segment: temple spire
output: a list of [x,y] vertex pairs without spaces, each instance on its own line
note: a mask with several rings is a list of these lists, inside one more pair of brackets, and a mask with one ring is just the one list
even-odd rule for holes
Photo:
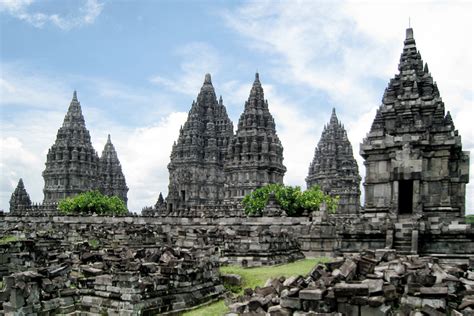
[[352,148],[343,125],[338,121],[335,109],[333,108],[329,124],[324,128],[317,146],[315,152],[313,160],[310,164],[308,175],[306,179],[307,187],[319,186],[323,191],[335,196],[339,196],[341,200],[338,209],[338,213],[355,213],[359,212],[360,194],[359,184],[361,179],[359,175],[357,162],[354,158]]
[[29,196],[26,190],[22,179],[20,178],[16,188],[12,194],[11,196],[10,203],[10,212],[13,213],[24,211],[29,207],[31,206],[31,201]]
[[127,204],[127,196],[128,188],[126,182],[118,156],[114,146],[111,141],[111,137],[108,133],[108,138],[101,155],[99,162],[100,169],[102,181],[101,191],[105,194],[109,196],[117,196]]
[[75,90],[74,89],[72,101],[78,102],[77,95],[77,91]]
[[[244,112],[241,114],[238,125],[238,130],[232,139],[230,144],[224,169],[228,175],[228,179],[239,179],[239,181],[232,181],[228,184],[227,188],[226,196],[228,200],[235,201],[241,198],[254,189],[272,183],[283,183],[283,177],[286,171],[283,161],[283,148],[276,132],[274,119],[269,111],[267,102],[264,98],[264,93],[257,71],[248,99],[245,103]],[[245,160],[240,158],[245,156]]]
[[331,116],[330,121],[330,125],[334,125],[338,124],[338,119],[337,117],[335,107],[334,109],[333,107]]

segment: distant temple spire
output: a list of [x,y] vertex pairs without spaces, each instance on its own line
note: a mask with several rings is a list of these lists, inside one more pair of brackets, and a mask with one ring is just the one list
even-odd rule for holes
[[353,155],[353,151],[345,129],[338,119],[336,113],[335,108],[333,108],[329,124],[325,126],[315,151],[313,160],[310,165],[308,176],[306,179],[307,187],[319,186],[323,191],[331,195],[340,197],[339,206],[337,212],[345,214],[350,213],[354,214],[359,212],[360,206],[360,177],[357,163]]
[[264,92],[259,79],[259,74],[256,73],[254,82],[250,92],[248,100],[245,103],[244,111],[240,117],[237,130],[229,145],[227,152],[227,157],[224,170],[225,170],[227,179],[226,184],[226,198],[234,201],[240,199],[246,194],[259,187],[272,183],[282,183],[286,168],[283,164],[283,148],[277,135],[274,120],[268,108],[268,104],[264,97]]
[[10,200],[10,213],[15,214],[15,213],[19,213],[30,207],[31,207],[31,201],[29,195],[26,190],[22,179],[20,178],[16,188],[12,194]]
[[112,196],[117,196],[127,204],[127,196],[128,188],[126,182],[118,156],[109,134],[101,156],[99,160],[102,181],[100,189],[105,195]]

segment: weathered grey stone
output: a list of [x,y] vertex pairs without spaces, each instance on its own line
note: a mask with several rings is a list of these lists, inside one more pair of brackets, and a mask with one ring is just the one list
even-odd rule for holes
[[299,292],[299,298],[303,300],[322,300],[327,291],[324,289],[304,289],[300,291]]
[[242,283],[242,278],[240,275],[236,274],[221,274],[221,278],[224,284],[227,284],[233,286],[240,286]]
[[271,316],[288,316],[292,315],[292,310],[288,308],[283,307],[279,305],[275,305],[268,308],[268,314]]
[[337,298],[338,297],[342,297],[361,296],[367,296],[369,293],[369,288],[367,284],[359,283],[339,283],[334,286],[334,292]]
[[295,297],[286,297],[280,299],[280,306],[282,307],[289,308],[295,310],[297,310],[301,308],[301,302],[299,298]]

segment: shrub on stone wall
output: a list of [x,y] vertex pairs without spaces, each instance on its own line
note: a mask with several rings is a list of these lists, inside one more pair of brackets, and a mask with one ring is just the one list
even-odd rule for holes
[[320,210],[322,204],[324,203],[329,212],[335,212],[339,201],[339,197],[335,197],[325,194],[317,185],[305,191],[301,191],[300,186],[286,186],[279,184],[270,184],[253,191],[245,196],[242,202],[246,215],[259,215],[265,207],[267,205],[270,194],[273,193],[277,202],[286,213],[290,216],[301,216],[305,210],[310,212]]
[[115,196],[110,197],[104,195],[98,191],[90,191],[88,192],[82,193],[73,197],[66,198],[60,201],[58,207],[60,212],[67,215],[78,214],[86,214],[109,215],[125,215],[128,211],[124,202],[119,198]]

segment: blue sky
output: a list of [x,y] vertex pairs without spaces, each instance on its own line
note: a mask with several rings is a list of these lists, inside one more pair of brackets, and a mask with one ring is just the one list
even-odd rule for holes
[[[70,1],[0,0],[0,135],[1,139],[0,174],[0,209],[8,210],[8,199],[21,176],[33,201],[42,201],[42,175],[47,149],[52,145],[72,96],[72,91],[76,88],[95,149],[101,154],[108,132],[118,152],[129,187],[129,207],[135,211],[155,203],[160,191],[166,194],[168,179],[167,165],[172,144],[201,85],[206,72],[211,72],[216,93],[222,95],[231,119],[236,123],[248,96],[254,73],[258,69],[284,148],[284,162],[288,169],[285,183],[302,186],[320,134],[333,106],[348,131],[362,176],[365,172],[358,151],[359,144],[369,129],[387,83],[396,72],[405,32],[410,16],[418,47],[440,89],[445,104],[462,136],[464,150],[474,149],[473,129],[469,121],[473,118],[472,51],[472,5],[470,1],[370,1],[358,2],[334,1],[126,1],[84,0]],[[469,210],[474,211],[473,190],[470,183],[467,196]]]

